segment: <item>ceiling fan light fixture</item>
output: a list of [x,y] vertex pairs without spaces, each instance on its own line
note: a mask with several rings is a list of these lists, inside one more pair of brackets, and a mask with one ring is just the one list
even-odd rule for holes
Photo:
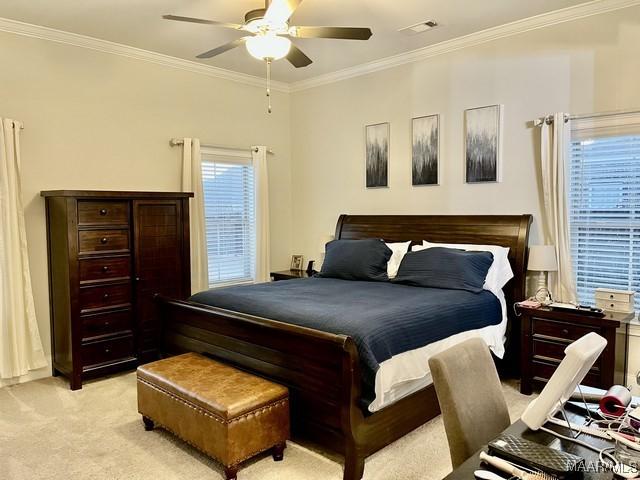
[[262,35],[258,35],[248,38],[246,42],[247,51],[255,58],[261,60],[278,60],[284,58],[289,53],[291,46],[291,41],[287,38],[271,34],[266,34]]

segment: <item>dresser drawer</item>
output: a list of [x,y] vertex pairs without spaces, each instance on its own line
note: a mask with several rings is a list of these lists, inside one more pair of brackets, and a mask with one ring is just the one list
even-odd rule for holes
[[93,309],[101,308],[119,305],[127,305],[131,303],[131,288],[130,284],[118,284],[111,285],[84,287],[80,288],[80,308],[82,312]]
[[127,225],[129,222],[129,203],[121,201],[98,201],[80,200],[78,203],[78,225]]
[[[561,343],[539,339],[534,339],[532,343],[532,348],[533,356],[538,359],[553,359],[559,362],[563,360],[565,356],[564,352],[568,344],[566,343]],[[595,366],[599,366],[600,362],[599,358],[594,364]]]
[[[557,368],[556,364],[545,363],[536,361],[532,361],[532,372],[533,380],[546,383],[551,377]],[[587,374],[581,384],[594,387],[601,388],[603,387],[601,380],[600,373],[597,368],[592,368]]]
[[79,253],[83,254],[113,252],[129,252],[129,230],[83,230],[79,231]]
[[130,277],[131,271],[131,262],[130,257],[104,257],[106,258],[84,259],[79,260],[79,274],[81,283],[92,282],[117,278],[126,278]]
[[132,357],[134,356],[134,346],[133,335],[113,339],[86,343],[82,345],[82,363],[84,367],[111,362]]
[[132,314],[131,310],[123,310],[115,312],[94,314],[81,317],[82,329],[82,337],[83,341],[91,338],[98,337],[120,333],[124,333],[132,331]]
[[593,331],[599,334],[599,329],[567,323],[533,317],[532,320],[532,333],[536,336],[543,336],[561,340],[576,340]]
[[619,302],[630,303],[634,303],[634,292],[632,291],[615,290],[611,289],[604,289],[600,288],[595,290],[595,296],[596,300],[601,300]]

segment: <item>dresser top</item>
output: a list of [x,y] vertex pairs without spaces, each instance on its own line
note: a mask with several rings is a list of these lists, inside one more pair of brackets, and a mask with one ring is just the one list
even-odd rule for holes
[[90,190],[50,190],[48,191],[41,191],[40,194],[43,197],[73,197],[96,198],[186,198],[195,196],[192,192],[161,192],[139,191],[112,191]]

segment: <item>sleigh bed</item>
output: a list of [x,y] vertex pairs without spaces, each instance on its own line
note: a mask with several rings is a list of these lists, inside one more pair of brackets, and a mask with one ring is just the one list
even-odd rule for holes
[[[356,480],[362,478],[365,458],[438,415],[439,406],[433,385],[429,385],[373,413],[362,407],[363,388],[361,362],[354,338],[348,336],[305,327],[270,318],[242,313],[190,301],[181,301],[160,297],[157,303],[163,321],[164,349],[167,354],[191,351],[202,353],[287,386],[290,390],[292,428],[294,436],[310,440],[345,456],[344,480]],[[424,240],[445,243],[485,244],[509,247],[509,260],[514,276],[503,289],[508,307],[524,297],[528,235],[531,222],[531,215],[471,216],[406,216],[390,215],[362,216],[342,215],[337,222],[335,239],[381,238],[388,242],[411,241],[417,245]],[[504,366],[515,364],[518,353],[519,325],[510,307]]]

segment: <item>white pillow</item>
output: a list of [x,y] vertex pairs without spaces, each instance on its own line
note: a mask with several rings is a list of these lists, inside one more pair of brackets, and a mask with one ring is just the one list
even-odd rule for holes
[[457,244],[432,243],[424,240],[422,247],[417,246],[413,247],[413,251],[418,251],[423,249],[436,247],[453,248],[469,251],[487,251],[493,253],[493,262],[487,273],[483,287],[484,289],[492,292],[497,295],[508,281],[514,276],[508,258],[509,248],[500,246],[492,245]]
[[408,251],[411,241],[406,242],[392,243],[386,243],[386,246],[392,250],[392,255],[389,260],[387,266],[387,273],[389,278],[395,278],[397,274],[400,264],[404,256]]

